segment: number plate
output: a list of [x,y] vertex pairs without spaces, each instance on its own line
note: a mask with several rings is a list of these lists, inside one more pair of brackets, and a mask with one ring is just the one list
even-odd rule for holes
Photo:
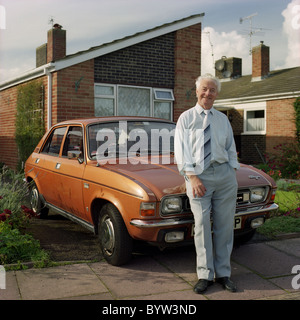
[[[241,217],[235,217],[234,223],[234,227],[235,231],[236,229],[240,229],[241,227],[242,220]],[[194,225],[195,227],[194,223],[192,226],[191,235],[194,236]],[[213,223],[211,223],[211,228],[213,225]]]

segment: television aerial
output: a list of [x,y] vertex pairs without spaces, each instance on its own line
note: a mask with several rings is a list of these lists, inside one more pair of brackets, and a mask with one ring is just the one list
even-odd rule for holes
[[271,29],[257,28],[253,27],[252,22],[253,17],[258,15],[258,13],[253,13],[255,14],[252,14],[243,18],[240,18],[239,21],[241,25],[245,20],[249,20],[250,28],[250,29],[247,33],[247,34],[249,37],[249,55],[253,54],[252,53],[252,36],[256,34],[256,33],[265,34],[261,31],[264,30],[269,30]]
[[48,24],[52,24],[51,25],[53,29],[54,21],[54,17],[52,16],[51,15],[48,21]]
[[209,43],[211,47],[211,52],[212,58],[213,68],[214,66],[214,58],[213,45],[211,41],[210,34],[210,32],[203,32],[203,33],[208,35],[208,37]]

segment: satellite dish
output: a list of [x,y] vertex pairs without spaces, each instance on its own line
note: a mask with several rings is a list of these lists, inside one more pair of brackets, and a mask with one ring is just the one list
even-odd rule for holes
[[226,78],[230,78],[231,74],[232,74],[231,71],[228,70],[223,72],[223,77]]
[[222,71],[224,69],[225,65],[225,61],[222,59],[217,61],[216,61],[215,65],[215,69],[219,71]]

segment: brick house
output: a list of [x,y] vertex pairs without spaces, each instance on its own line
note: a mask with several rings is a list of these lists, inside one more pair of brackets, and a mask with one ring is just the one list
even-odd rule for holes
[[198,14],[179,20],[142,32],[74,54],[66,55],[66,32],[60,25],[56,24],[48,31],[47,42],[36,49],[36,68],[14,79],[0,84],[0,161],[16,168],[18,160],[16,156],[18,152],[15,140],[15,126],[18,88],[33,81],[40,81],[44,88],[42,98],[46,130],[57,122],[69,119],[85,117],[112,115],[129,115],[152,116],[176,121],[181,112],[194,105],[196,99],[190,99],[189,93],[194,86],[195,79],[201,74],[201,24],[204,14]]
[[228,58],[224,57],[216,62],[216,76],[221,77],[222,89],[220,94],[215,102],[215,107],[226,112],[231,122],[233,129],[238,152],[242,162],[250,164],[259,163],[263,163],[263,155],[266,153],[274,153],[274,146],[286,143],[292,143],[296,142],[296,132],[294,104],[296,98],[300,96],[300,67],[271,71],[269,70],[270,60],[270,48],[262,43],[252,49],[252,75],[241,76],[242,61],[238,58]]

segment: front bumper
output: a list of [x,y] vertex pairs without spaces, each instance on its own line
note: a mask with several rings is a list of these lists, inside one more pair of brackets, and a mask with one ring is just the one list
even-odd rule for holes
[[[157,220],[148,220],[134,219],[129,223],[132,225],[139,228],[157,228],[177,226],[195,223],[193,218],[173,219],[169,218],[171,219]],[[244,210],[240,209],[239,211],[236,211],[235,217],[263,213],[268,213],[272,211],[274,211],[278,209],[278,205],[274,203],[272,204],[271,204],[260,206],[255,207],[247,208]]]

